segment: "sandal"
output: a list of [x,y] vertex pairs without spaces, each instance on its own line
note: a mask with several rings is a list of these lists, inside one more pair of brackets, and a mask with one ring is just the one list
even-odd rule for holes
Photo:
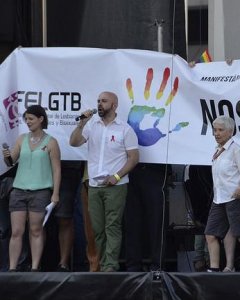
[[202,272],[206,271],[207,267],[206,269],[206,263],[204,259],[200,260],[198,260],[194,262],[194,268],[196,272]]
[[228,273],[233,272],[235,272],[235,268],[233,267],[232,269],[228,267],[225,267],[222,272]]

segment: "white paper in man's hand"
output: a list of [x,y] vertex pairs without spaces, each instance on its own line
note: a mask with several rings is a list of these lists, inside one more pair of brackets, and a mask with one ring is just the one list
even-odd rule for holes
[[45,211],[46,209],[46,213],[43,221],[43,225],[44,227],[52,211],[56,204],[53,202],[50,203],[50,204],[46,206]]

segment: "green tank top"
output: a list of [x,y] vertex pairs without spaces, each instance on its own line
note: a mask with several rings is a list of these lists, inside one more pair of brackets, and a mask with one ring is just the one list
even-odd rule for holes
[[50,158],[47,149],[47,145],[51,137],[52,136],[46,135],[40,144],[33,150],[30,149],[29,142],[29,133],[24,135],[21,147],[20,154],[16,176],[13,183],[13,187],[16,188],[26,190],[35,190],[49,188],[53,188],[53,180],[51,164]]

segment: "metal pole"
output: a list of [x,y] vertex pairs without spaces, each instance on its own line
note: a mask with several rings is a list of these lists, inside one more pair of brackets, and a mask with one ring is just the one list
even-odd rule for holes
[[208,12],[209,32],[208,39],[209,49],[213,59],[213,61],[218,61],[225,60],[225,30],[223,4],[223,0],[211,0],[213,1],[209,1],[208,8],[209,8]]
[[158,24],[158,52],[162,52],[163,48],[162,41],[163,35],[162,24]]
[[156,18],[155,23],[156,27],[157,25],[157,38],[158,48],[158,52],[162,52],[163,50],[163,25],[165,22],[163,19],[159,22]]
[[46,0],[42,0],[42,45],[43,47],[47,47],[47,5]]

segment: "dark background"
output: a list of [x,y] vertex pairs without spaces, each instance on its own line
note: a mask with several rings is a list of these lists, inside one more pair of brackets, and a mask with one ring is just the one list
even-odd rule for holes
[[[95,0],[47,0],[47,46],[62,47],[78,47],[117,48],[127,48],[153,50],[157,51],[157,22],[162,22],[163,38],[163,52],[178,54],[182,57],[186,58],[185,26],[184,7],[184,0],[136,0],[132,1],[126,0],[103,0],[99,1]],[[0,0],[0,63],[18,46],[27,47],[42,47],[42,1],[30,0]]]

